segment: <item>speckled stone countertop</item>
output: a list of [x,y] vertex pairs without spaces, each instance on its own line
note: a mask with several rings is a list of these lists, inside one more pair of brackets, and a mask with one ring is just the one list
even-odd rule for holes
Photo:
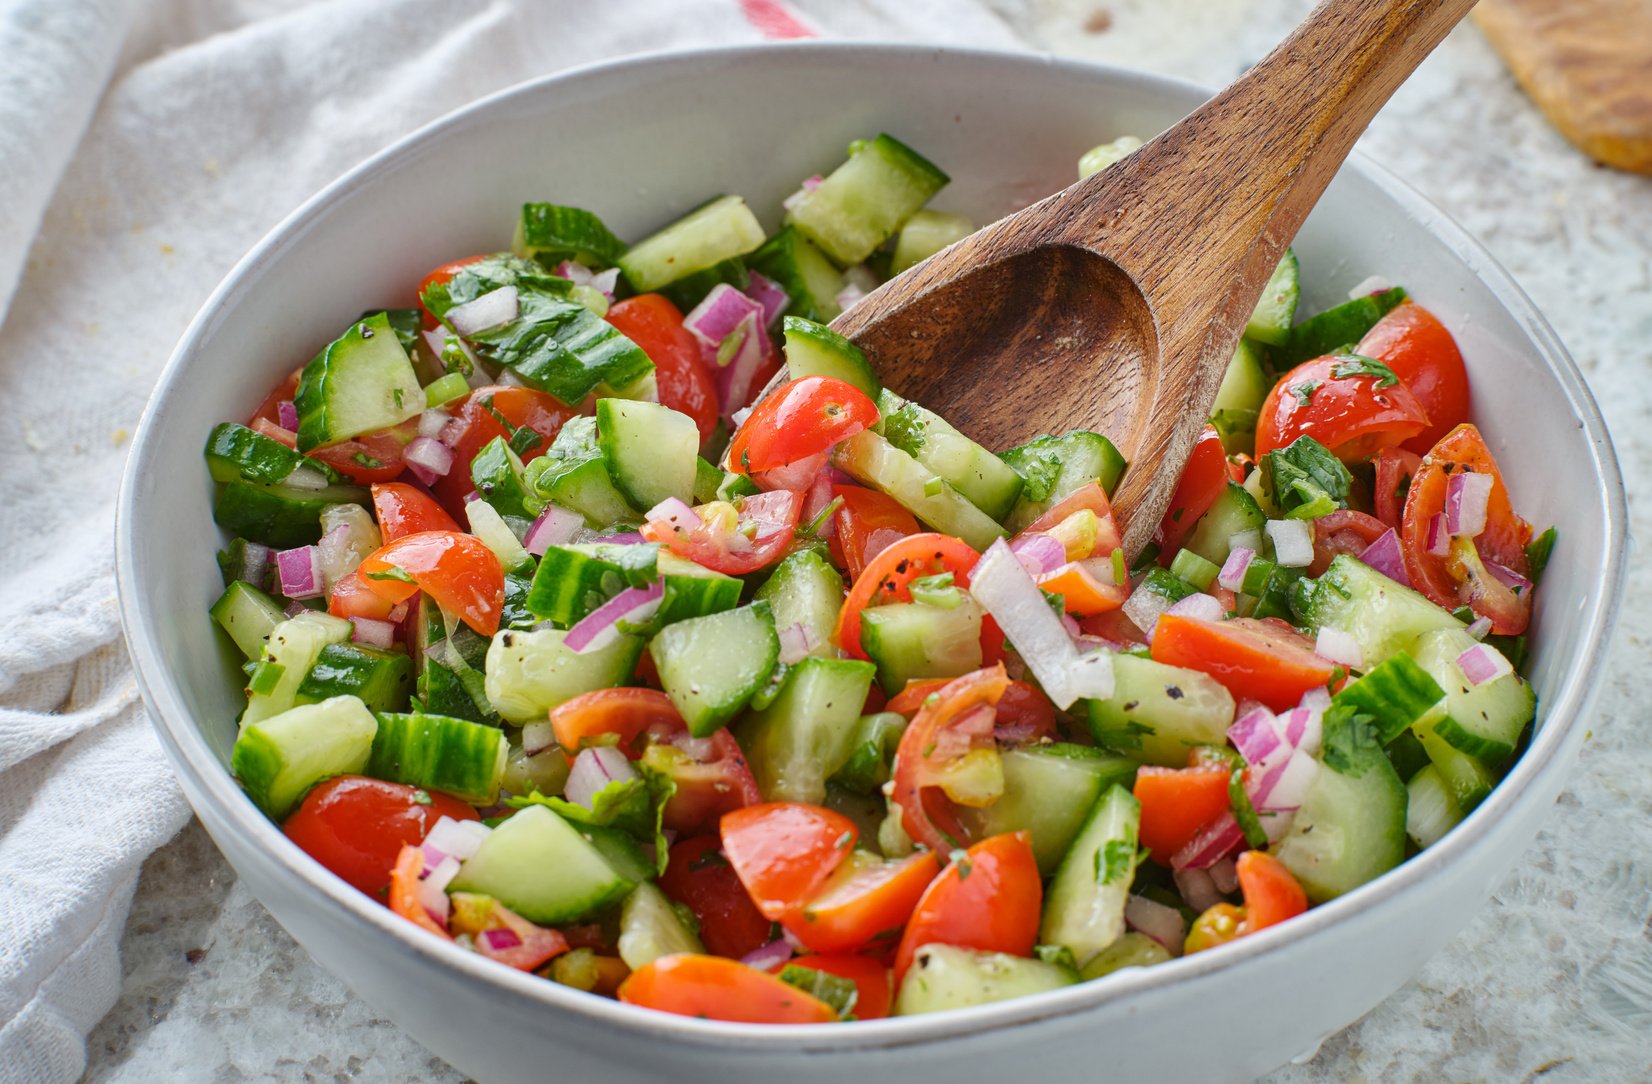
[[[1540,835],[1474,922],[1408,984],[1363,1019],[1267,1079],[1275,1084],[1317,1081],[1652,1081],[1652,755],[1641,676],[1652,660],[1652,571],[1640,566],[1630,576],[1627,615],[1599,674],[1604,684],[1580,762]],[[1629,484],[1632,530],[1652,538],[1644,497],[1652,467],[1652,180],[1596,168],[1563,142],[1524,98],[1480,34],[1471,25],[1454,33],[1374,122],[1361,147],[1414,184],[1481,239],[1544,309],[1601,400]],[[89,1039],[90,1081],[458,1081],[464,1078],[374,1012],[308,957],[241,886],[197,823],[147,863],[125,933],[122,999]],[[1301,0],[994,0],[1002,17],[1031,47],[1224,83],[1265,52],[1312,5]],[[802,0],[800,9],[866,0]]]

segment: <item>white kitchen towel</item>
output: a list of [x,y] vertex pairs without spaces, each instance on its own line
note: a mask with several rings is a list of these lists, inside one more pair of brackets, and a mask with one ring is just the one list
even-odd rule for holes
[[477,97],[532,76],[625,53],[816,34],[1016,46],[992,8],[1012,0],[662,0],[0,0],[0,541],[0,916],[0,1081],[64,1082],[81,1074],[86,1033],[116,1000],[120,982],[118,944],[140,866],[190,815],[144,715],[118,631],[111,557],[112,509],[125,446],[157,374],[192,314],[240,255],[292,208],[338,174],[415,127]]

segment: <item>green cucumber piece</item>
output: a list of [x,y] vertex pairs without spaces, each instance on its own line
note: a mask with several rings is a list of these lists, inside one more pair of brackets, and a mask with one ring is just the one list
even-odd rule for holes
[[1126,460],[1103,434],[1082,430],[1074,430],[1058,436],[1044,435],[1002,453],[1001,458],[1023,478],[1023,489],[1004,523],[1013,532],[1019,532],[1067,495],[1094,481],[1111,495],[1126,467]]
[[537,261],[505,253],[497,253],[477,259],[463,265],[448,280],[429,283],[420,291],[420,304],[437,318],[442,320],[451,309],[505,286],[515,286],[519,292],[538,291],[566,297],[574,289],[571,281],[556,275]]
[[404,652],[384,650],[351,643],[329,643],[322,647],[314,663],[296,690],[295,703],[312,703],[346,695],[356,696],[373,712],[394,711],[406,705],[414,680],[412,659]]
[[918,404],[902,400],[885,389],[876,401],[882,416],[878,429],[889,442],[943,479],[989,517],[1000,521],[1009,513],[1023,489],[1022,477],[1002,459],[962,434],[937,415]]
[[1437,718],[1445,692],[1426,668],[1421,666],[1408,655],[1400,654],[1391,657],[1345,687],[1333,697],[1333,704],[1343,706],[1370,717],[1376,729],[1376,739],[1379,745],[1386,746],[1414,725]]
[[564,646],[565,632],[554,629],[534,631],[504,630],[493,637],[486,657],[485,696],[499,714],[516,726],[545,719],[550,709],[581,693],[622,685],[631,679],[643,642],[639,637],[622,635],[608,645],[577,653]]
[[498,799],[509,747],[501,730],[464,719],[424,713],[403,714],[378,713],[378,729],[364,773],[370,777],[440,791],[481,807],[493,805]]
[[1141,805],[1128,789],[1116,784],[1108,788],[1094,804],[1084,824],[1058,867],[1045,901],[1040,931],[1040,942],[1068,947],[1081,967],[1125,933],[1124,911],[1139,855],[1138,839]]
[[1291,368],[1305,361],[1331,353],[1343,347],[1354,345],[1385,315],[1407,299],[1406,290],[1396,287],[1370,296],[1354,299],[1334,307],[1306,320],[1292,328],[1282,350],[1283,368]]
[[1303,607],[1303,621],[1315,635],[1322,628],[1335,627],[1351,634],[1358,643],[1365,666],[1374,667],[1413,644],[1422,634],[1438,629],[1462,630],[1463,623],[1422,595],[1363,564],[1348,554],[1339,554],[1316,582]]
[[1459,809],[1465,815],[1486,798],[1499,779],[1496,770],[1479,758],[1460,751],[1439,729],[1449,721],[1448,717],[1432,725],[1419,725],[1413,728],[1412,733],[1420,743],[1431,765],[1435,768]]
[[717,285],[726,284],[743,293],[749,287],[749,272],[744,260],[739,257],[731,257],[707,268],[694,272],[664,286],[660,287],[658,291],[674,304],[681,313],[687,314],[697,306]]
[[[1512,756],[1527,724],[1534,718],[1536,701],[1530,686],[1512,671],[1476,686],[1468,681],[1456,659],[1477,642],[1465,631],[1443,629],[1425,633],[1409,648],[1409,654],[1444,690],[1446,718],[1435,725],[1435,730],[1458,750],[1493,764]],[[1485,650],[1496,651],[1488,645],[1481,645]]]
[[286,619],[283,609],[269,595],[244,581],[236,580],[231,583],[210,609],[210,614],[248,659],[260,658],[272,631]]
[[891,765],[908,722],[904,716],[891,711],[860,716],[849,738],[849,756],[830,777],[829,782],[834,786],[855,794],[871,795],[891,779]]
[[467,339],[477,354],[485,360],[512,371],[525,384],[548,393],[568,405],[577,407],[598,387],[620,388],[632,385],[653,371],[653,364],[644,351],[573,295],[528,285],[519,279],[518,316],[512,321],[474,334]]
[[897,236],[890,264],[890,276],[898,274],[973,233],[976,228],[971,220],[961,215],[920,209],[910,217]]
[[860,644],[877,668],[878,678],[885,692],[894,696],[912,679],[957,677],[982,667],[982,653],[980,639],[983,613],[968,592],[959,592],[959,606],[943,608],[916,602],[869,607],[861,611]]
[[836,318],[842,311],[836,299],[847,284],[843,274],[809,241],[795,229],[789,226],[782,229],[747,259],[750,268],[773,280],[784,289],[790,299],[786,314],[825,324]]
[[951,486],[913,458],[895,447],[875,432],[865,430],[839,443],[831,456],[833,463],[861,482],[890,496],[934,530],[957,537],[978,550],[984,550],[995,540],[1006,535],[1005,530]]
[[542,924],[575,922],[593,915],[622,897],[632,886],[575,827],[543,805],[523,808],[495,827],[470,859],[463,862],[450,890],[484,893],[493,896],[527,920]]
[[1130,930],[1089,961],[1080,971],[1080,980],[1087,981],[1101,978],[1123,968],[1152,966],[1172,959],[1170,952],[1163,946],[1146,935]]
[[788,315],[784,318],[785,354],[789,378],[796,379],[811,376],[823,376],[842,380],[856,387],[876,402],[882,386],[863,352],[847,339],[824,325],[801,317]]
[[1182,549],[1176,553],[1169,567],[1169,572],[1199,591],[1208,591],[1220,574],[1220,567],[1189,549]]
[[1398,865],[1405,857],[1407,790],[1376,740],[1374,730],[1348,708],[1334,708],[1326,713],[1321,769],[1311,783],[1285,837],[1278,843],[1276,855],[1304,887],[1309,899],[1316,904],[1351,891]]
[[599,445],[616,487],[636,509],[647,510],[672,496],[685,502],[692,500],[699,433],[693,419],[661,404],[609,398],[597,400],[596,420]]
[[1262,349],[1248,339],[1241,339],[1229,364],[1213,405],[1210,421],[1217,429],[1226,451],[1230,454],[1254,452],[1256,423],[1262,406],[1272,386]]
[[613,266],[625,251],[626,245],[594,214],[583,209],[547,203],[525,203],[517,220],[511,248],[517,256],[536,259],[549,266],[564,260],[574,260],[594,269]]
[[471,388],[463,373],[449,372],[424,386],[426,409],[438,407],[469,394]]
[[1300,294],[1298,261],[1292,250],[1288,249],[1270,276],[1243,332],[1246,338],[1273,346],[1284,346],[1291,337],[1292,325]]
[[318,612],[306,612],[284,621],[271,631],[251,683],[256,690],[251,695],[241,720],[243,727],[285,712],[296,705],[299,689],[327,645],[348,642],[354,629],[349,621]]
[[846,593],[842,574],[816,549],[797,551],[783,559],[756,593],[755,598],[770,603],[777,631],[801,624],[814,646],[809,651],[810,656],[826,658],[835,655],[832,639]]
[[471,480],[479,497],[486,501],[502,516],[530,523],[544,510],[544,501],[524,484],[522,463],[516,452],[510,448],[503,437],[496,437],[473,456],[470,468]]
[[1190,747],[1225,744],[1227,727],[1234,721],[1235,703],[1230,692],[1209,675],[1129,654],[1114,655],[1114,693],[1106,700],[1086,700],[1088,726],[1097,744],[1129,754],[1151,764],[1170,767],[1185,767]]
[[413,626],[410,650],[417,674],[416,694],[428,712],[468,719],[475,722],[497,722],[499,718],[485,694],[484,667],[489,641],[454,622],[454,636],[450,639],[442,612],[426,593],[419,596],[420,612]]
[[1406,831],[1408,838],[1421,850],[1433,845],[1462,820],[1463,815],[1437,769],[1432,765],[1428,765],[1415,774],[1407,785],[1408,797]]
[[294,399],[299,418],[296,443],[301,453],[400,424],[425,410],[424,394],[409,356],[383,312],[357,322],[305,366]]
[[744,583],[739,579],[705,568],[662,548],[657,555],[657,570],[664,583],[664,594],[661,605],[654,618],[645,628],[650,633],[681,620],[707,616],[734,609],[739,603]]
[[660,631],[648,645],[663,688],[685,719],[694,737],[705,737],[717,731],[745,706],[769,679],[779,659],[779,643],[769,603],[758,600],[747,606],[716,614],[677,622]]
[[528,609],[534,616],[566,627],[574,624],[625,588],[648,586],[658,578],[659,547],[651,544],[625,545],[606,543],[549,546],[540,559],[527,600]]
[[845,765],[853,751],[863,705],[874,675],[874,666],[861,660],[806,658],[790,667],[779,693],[767,707],[750,713],[737,727],[740,746],[762,793],[770,800],[821,803],[826,796],[826,780]]
[[996,802],[980,810],[960,809],[960,814],[972,838],[983,838],[1024,829],[1031,832],[1033,851],[1042,875],[1053,876],[1101,796],[1114,784],[1131,789],[1138,766],[1136,761],[1075,744],[1053,743],[1001,750],[1004,792]]
[[750,253],[763,243],[764,233],[760,223],[741,197],[728,195],[710,201],[633,246],[615,261],[632,288],[639,293],[646,293],[732,258]]
[[622,960],[634,971],[664,956],[680,953],[704,953],[705,949],[696,934],[687,927],[670,900],[654,884],[642,882],[633,889],[621,909],[617,950]]
[[[289,481],[296,472],[306,470],[329,485],[342,484],[345,480],[341,474],[320,460],[302,455],[273,438],[236,423],[221,423],[211,430],[204,454],[212,478],[220,483],[238,481],[261,485],[276,485]],[[295,484],[294,488],[312,488]]]
[[294,808],[313,785],[333,776],[359,773],[366,764],[377,727],[373,714],[355,697],[339,697],[316,704],[298,706],[243,726],[231,753],[231,770],[251,800],[267,815],[279,822]]
[[581,459],[555,459],[545,456],[529,464],[525,474],[526,483],[541,499],[581,514],[589,527],[600,528],[641,523],[641,516],[614,484],[608,465],[600,454]]
[[1016,998],[1072,985],[1075,979],[1067,969],[1045,961],[997,953],[983,952],[936,943],[919,947],[901,985],[894,1007],[894,1014],[902,1016],[950,1010]]
[[1229,541],[1233,535],[1262,528],[1266,521],[1263,511],[1248,491],[1240,484],[1229,482],[1197,523],[1183,546],[1219,567],[1226,561],[1230,550]]
[[864,261],[950,180],[946,174],[909,147],[887,134],[880,134],[871,141],[859,141],[850,148],[850,158],[822,180],[818,186],[806,192],[789,213],[787,221],[816,244],[829,257],[843,267]]
[[256,485],[231,481],[223,487],[214,508],[214,521],[232,534],[278,549],[284,549],[313,544],[321,538],[320,514],[330,505],[341,503],[366,503],[370,494],[367,489],[353,486],[335,486],[322,489]]

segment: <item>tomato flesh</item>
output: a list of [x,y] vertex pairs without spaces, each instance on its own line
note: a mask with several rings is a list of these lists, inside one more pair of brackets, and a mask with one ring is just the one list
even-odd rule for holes
[[474,458],[492,439],[504,437],[525,464],[542,455],[565,423],[571,418],[594,408],[577,409],[536,388],[504,386],[481,387],[445,407],[455,418],[463,434],[452,441],[453,465],[448,474],[438,479],[431,487],[438,500],[457,519],[463,520],[465,497],[475,489],[470,468]]
[[404,602],[421,590],[480,634],[491,637],[498,629],[503,606],[504,574],[497,556],[476,536],[454,531],[427,531],[395,539],[368,556],[358,570],[368,587],[391,602]]
[[855,983],[858,992],[852,1014],[859,1020],[887,1018],[892,998],[891,970],[878,960],[863,955],[845,954],[814,954],[795,958],[788,964],[846,978]]
[[940,863],[932,852],[922,852],[903,859],[880,860],[858,851],[845,862],[799,912],[783,921],[787,929],[813,952],[843,953],[863,951],[880,938],[887,939],[904,925],[924,891],[940,870]]
[[666,545],[671,551],[706,568],[731,575],[746,575],[779,560],[793,541],[802,501],[797,492],[777,490],[738,498],[731,507],[722,501],[696,509],[701,523],[691,527],[665,520],[649,520],[639,530],[645,539]]
[[1417,455],[1424,454],[1456,426],[1468,421],[1470,408],[1469,381],[1463,359],[1453,337],[1433,314],[1413,301],[1406,301],[1385,315],[1361,340],[1354,352],[1384,362],[1409,389],[1428,415],[1428,426],[1400,446]]
[[1004,668],[1001,664],[958,677],[925,697],[899,743],[891,797],[901,808],[903,826],[912,839],[938,853],[948,853],[968,838],[955,810],[937,785],[947,766],[979,749],[993,748],[997,706],[1010,685]]
[[858,833],[852,820],[824,807],[792,802],[772,802],[739,809],[723,816],[720,828],[723,851],[759,911],[773,921],[784,921],[796,916],[853,849]]
[[699,921],[701,941],[715,955],[740,958],[770,942],[772,925],[756,908],[734,870],[722,853],[720,838],[715,834],[680,839],[671,846],[666,871],[659,877],[659,887],[669,898],[689,908]]
[[460,800],[441,793],[355,775],[343,775],[315,786],[282,824],[282,831],[312,858],[361,891],[383,902],[386,897],[392,871],[403,846],[420,844],[442,815],[459,821],[479,819],[475,810]]
[[1138,770],[1133,792],[1141,807],[1139,837],[1141,844],[1150,849],[1152,859],[1163,864],[1195,838],[1203,828],[1230,808],[1229,772],[1225,767],[1211,766],[1176,769],[1154,766],[1145,766]]
[[838,1018],[832,1007],[771,975],[723,957],[695,954],[678,954],[661,957],[632,973],[618,989],[619,1001],[689,1017],[747,1023],[831,1023]]
[[1167,565],[1192,531],[1195,525],[1225,488],[1229,480],[1227,457],[1220,436],[1214,427],[1207,425],[1196,442],[1161,522],[1155,540],[1159,547],[1161,560]]
[[699,340],[684,327],[682,314],[671,301],[659,294],[645,294],[617,302],[609,308],[606,320],[646,353],[655,366],[659,403],[693,418],[703,443],[711,438],[717,426],[718,408],[715,383],[703,357]]
[[1307,909],[1307,899],[1304,889],[1279,859],[1264,851],[1249,850],[1239,855],[1236,871],[1245,903],[1245,932],[1253,932],[1304,913]]
[[833,516],[833,530],[830,541],[830,551],[837,566],[845,570],[851,580],[858,579],[872,560],[890,546],[920,532],[919,525],[911,513],[892,498],[878,491],[851,485],[833,485],[831,495],[843,501]]
[[844,381],[822,376],[810,376],[786,382],[757,405],[733,438],[728,451],[729,469],[742,474],[772,470],[826,452],[830,447],[878,422],[878,409],[865,393]]
[[937,943],[982,951],[1029,957],[1037,937],[1042,905],[1042,883],[1027,832],[1015,832],[992,837],[971,846],[961,857],[955,857],[925,890],[901,938],[895,961],[896,985],[903,979],[919,947]]
[[1356,372],[1357,364],[1347,356],[1332,355],[1306,361],[1281,377],[1265,399],[1258,419],[1256,453],[1258,461],[1270,451],[1288,446],[1301,436],[1310,436],[1346,463],[1360,461],[1413,438],[1429,425],[1429,415],[1403,381],[1383,387],[1381,377]]
[[1261,621],[1247,618],[1217,621],[1167,614],[1159,617],[1151,647],[1151,657],[1157,662],[1203,671],[1228,688],[1237,700],[1256,699],[1277,712],[1295,706],[1309,689],[1329,684],[1338,666],[1314,653],[1308,640],[1283,622],[1271,619]]
[[431,496],[408,483],[373,483],[371,491],[374,510],[384,542],[389,542],[406,535],[429,531],[460,531],[460,526]]

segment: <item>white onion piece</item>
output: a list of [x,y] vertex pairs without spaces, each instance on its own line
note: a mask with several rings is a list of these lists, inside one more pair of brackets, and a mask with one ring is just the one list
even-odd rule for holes
[[1053,536],[1043,532],[1027,531],[1011,542],[1010,547],[1029,574],[1036,579],[1052,572],[1067,561],[1065,546]]
[[1193,618],[1212,622],[1221,621],[1227,614],[1221,602],[1212,595],[1196,592],[1174,603],[1166,612],[1170,615]]
[[1392,282],[1381,275],[1371,275],[1350,289],[1348,295],[1350,301],[1384,292],[1392,288]]
[[444,429],[454,419],[449,412],[439,407],[426,409],[420,416],[418,427],[419,436],[439,439]]
[[[429,876],[418,881],[415,886],[415,896],[420,904],[437,924],[445,929],[449,919],[451,903],[442,885],[436,885]],[[456,872],[457,863],[448,857],[443,864],[453,863]]]
[[1206,870],[1190,868],[1174,871],[1173,878],[1179,892],[1189,907],[1198,912],[1203,912],[1216,904],[1223,902],[1223,893],[1219,891],[1212,875]]
[[461,305],[455,306],[446,313],[446,322],[460,337],[467,337],[510,322],[516,318],[518,313],[518,292],[516,286],[504,286],[489,292]]
[[1227,736],[1245,760],[1247,765],[1255,766],[1274,754],[1277,749],[1286,744],[1284,736],[1276,728],[1273,713],[1264,706],[1259,705],[1241,715],[1227,730]]
[[1228,542],[1230,553],[1234,550],[1242,548],[1251,550],[1255,553],[1261,553],[1263,538],[1261,529],[1252,528],[1236,533],[1229,537]]
[[457,821],[443,815],[425,837],[424,845],[462,861],[472,858],[492,830],[478,821]]
[[994,619],[1057,707],[1065,711],[1078,697],[1071,687],[1073,667],[1079,656],[1065,628],[1007,543],[1001,538],[993,542],[972,571],[969,592]]
[[1493,478],[1488,474],[1464,472],[1451,476],[1448,482],[1444,508],[1447,532],[1452,536],[1465,537],[1476,537],[1485,530]]
[[289,487],[312,490],[326,489],[330,484],[325,475],[319,470],[306,464],[299,464],[283,479],[282,484]]
[[1459,668],[1470,683],[1475,686],[1481,685],[1513,672],[1512,667],[1506,657],[1488,645],[1477,644],[1460,653],[1456,661]]
[[1465,630],[1467,634],[1477,640],[1483,640],[1491,632],[1492,622],[1490,618],[1484,616],[1480,616],[1470,623]]
[[1350,633],[1345,630],[1330,626],[1320,628],[1316,638],[1315,653],[1324,658],[1353,670],[1364,670],[1363,654],[1358,640]]
[[390,650],[394,642],[395,625],[388,621],[362,617],[352,617],[353,631],[351,641],[382,650]]
[[808,629],[800,623],[795,623],[779,631],[778,636],[780,644],[779,662],[789,665],[798,662],[810,653],[816,645],[815,639]]
[[424,882],[437,890],[444,890],[447,886],[459,872],[461,864],[459,859],[451,855],[444,855],[434,866],[428,867],[422,876]]
[[599,291],[611,302],[615,299],[619,269],[615,267],[592,275],[588,285],[592,288]]
[[535,756],[558,744],[552,724],[548,720],[529,723],[523,727],[521,737],[524,756]]
[[730,421],[734,429],[738,430],[741,427],[752,412],[752,407],[744,407],[735,411],[730,416]]
[[427,485],[433,484],[436,479],[444,477],[451,471],[454,464],[454,455],[452,450],[433,437],[419,436],[407,446],[404,457],[407,467]]
[[1314,531],[1308,521],[1296,519],[1268,521],[1265,529],[1268,538],[1273,544],[1277,564],[1284,567],[1306,567],[1312,563],[1314,555],[1313,539]]
[[792,945],[784,938],[776,939],[748,953],[740,959],[741,963],[760,971],[770,971],[774,968],[789,961],[793,955]]
[[624,754],[612,746],[592,746],[584,749],[575,757],[565,787],[565,799],[586,808],[592,808],[593,797],[612,782],[625,782],[636,777],[635,771]]
[[1329,709],[1332,699],[1330,692],[1322,686],[1315,686],[1303,694],[1300,703],[1302,707],[1315,712],[1323,712]]
[[1131,929],[1144,934],[1159,943],[1174,955],[1181,955],[1186,934],[1186,927],[1181,913],[1176,909],[1138,895],[1133,895],[1127,900],[1124,911],[1124,918]]
[[1149,644],[1151,643],[1158,619],[1162,615],[1170,609],[1173,603],[1170,599],[1148,587],[1145,580],[1135,588],[1122,607],[1125,616],[1131,620],[1143,634]]
[[834,301],[844,313],[850,309],[865,297],[865,292],[853,283],[847,285],[835,295]]

